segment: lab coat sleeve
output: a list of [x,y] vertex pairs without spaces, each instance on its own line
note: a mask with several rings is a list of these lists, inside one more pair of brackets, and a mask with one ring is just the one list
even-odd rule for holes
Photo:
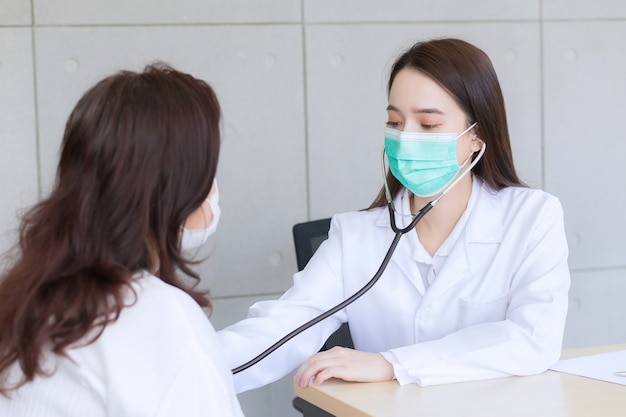
[[[219,338],[231,369],[237,367],[252,359],[296,328],[343,301],[343,285],[340,274],[340,266],[341,236],[337,222],[333,218],[328,239],[322,243],[303,271],[294,274],[294,285],[278,300],[257,302],[249,309],[247,318],[218,332]],[[264,359],[249,368],[234,375],[235,391],[241,392],[259,387],[281,378],[300,365],[310,356],[318,351],[326,340],[347,318],[345,311],[340,311],[293,338]]]
[[551,198],[537,215],[538,219],[535,223],[526,247],[519,248],[525,255],[511,282],[507,312],[504,320],[483,323],[460,329],[441,338],[391,350],[383,354],[394,366],[396,377],[401,384],[416,383],[423,386],[430,385],[492,378],[511,375],[528,375],[542,372],[559,359],[566,316],[570,280],[567,262],[568,251],[563,225],[562,207],[556,198]]

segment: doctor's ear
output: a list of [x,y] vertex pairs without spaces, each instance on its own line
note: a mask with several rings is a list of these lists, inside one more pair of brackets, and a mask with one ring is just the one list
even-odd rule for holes
[[482,139],[481,139],[475,134],[473,134],[472,137],[472,144],[471,142],[472,149],[474,149],[479,150],[482,146]]

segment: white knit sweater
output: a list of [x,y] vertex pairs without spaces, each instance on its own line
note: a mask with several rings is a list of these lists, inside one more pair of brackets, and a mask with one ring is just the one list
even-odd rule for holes
[[[233,389],[232,376],[226,365],[213,327],[200,307],[184,292],[145,272],[132,284],[137,293],[137,301],[131,306],[124,308],[118,320],[107,327],[97,341],[89,345],[70,349],[68,358],[50,354],[46,362],[46,368],[54,371],[51,377],[39,377],[22,387],[8,399],[0,395],[0,416],[5,417],[62,417],[85,416],[94,417],[151,416],[243,416]],[[13,366],[11,379],[20,378],[19,367]]]

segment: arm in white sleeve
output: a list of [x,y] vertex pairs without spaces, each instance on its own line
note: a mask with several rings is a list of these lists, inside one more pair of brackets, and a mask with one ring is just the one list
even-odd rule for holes
[[[329,238],[322,243],[303,271],[294,274],[294,284],[280,299],[255,303],[249,310],[247,318],[218,332],[218,336],[225,352],[229,365],[233,368],[240,366],[255,357],[291,331],[343,301],[343,285],[341,280],[339,263],[340,257],[327,255],[340,250],[340,235],[332,221]],[[264,359],[246,370],[234,375],[235,389],[240,392],[259,387],[279,379],[300,365],[310,356],[318,351],[331,333],[347,320],[345,312],[340,311],[293,338]]]

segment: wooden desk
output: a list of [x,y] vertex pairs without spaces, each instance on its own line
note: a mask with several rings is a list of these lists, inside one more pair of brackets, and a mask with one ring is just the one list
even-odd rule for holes
[[[338,417],[385,417],[492,416],[576,417],[626,417],[626,386],[552,371],[548,371],[539,375],[523,377],[511,377],[472,382],[422,387],[412,384],[401,386],[395,381],[376,383],[353,383],[337,380],[330,380],[317,387],[293,388],[297,396]],[[626,344],[563,351],[562,359],[618,350],[626,348]]]

